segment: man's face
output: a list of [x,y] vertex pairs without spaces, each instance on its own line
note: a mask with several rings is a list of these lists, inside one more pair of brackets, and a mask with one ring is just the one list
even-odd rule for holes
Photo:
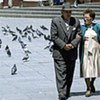
[[64,10],[62,13],[65,20],[66,20],[70,19],[71,15],[71,10]]
[[83,14],[85,15],[83,16],[85,25],[91,25],[92,21],[92,19],[89,14],[88,12],[87,14]]

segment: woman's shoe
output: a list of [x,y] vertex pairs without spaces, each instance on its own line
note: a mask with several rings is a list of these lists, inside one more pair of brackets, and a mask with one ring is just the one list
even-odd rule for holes
[[87,90],[85,95],[86,97],[90,97],[92,95],[90,90]]

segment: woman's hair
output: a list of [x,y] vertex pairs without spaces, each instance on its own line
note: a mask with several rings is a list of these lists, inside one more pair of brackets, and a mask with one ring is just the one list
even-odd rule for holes
[[85,10],[83,14],[83,15],[88,14],[89,14],[92,19],[94,20],[95,18],[95,13],[91,8],[90,10],[89,8]]

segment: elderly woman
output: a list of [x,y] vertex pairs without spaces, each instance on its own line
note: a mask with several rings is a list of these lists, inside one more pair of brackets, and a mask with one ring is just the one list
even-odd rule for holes
[[100,24],[94,23],[93,22],[94,18],[95,20],[95,13],[94,11],[90,9],[86,9],[83,14],[84,22],[85,25],[82,25],[82,39],[80,45],[80,56],[81,72],[81,76],[85,78],[86,86],[87,86],[86,97],[92,96],[91,95],[92,93],[96,91],[95,90],[94,84],[95,78],[100,76]]

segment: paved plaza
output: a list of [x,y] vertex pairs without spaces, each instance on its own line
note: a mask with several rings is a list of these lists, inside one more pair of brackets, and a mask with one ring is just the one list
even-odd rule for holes
[[[49,49],[44,49],[45,47],[49,45],[49,41],[44,39],[44,37],[42,36],[38,36],[35,31],[34,34],[38,38],[31,38],[30,42],[27,37],[24,37],[22,38],[19,33],[16,29],[16,27],[22,30],[23,30],[27,27],[33,26],[32,27],[32,29],[41,31],[41,32],[47,36],[50,34],[50,29],[51,19],[47,19],[27,18],[2,18],[1,16],[0,21],[0,39],[2,40],[2,44],[0,50],[0,100],[58,100],[57,91],[56,89],[55,74],[52,56],[51,51],[50,53]],[[96,90],[97,90],[95,94],[92,96],[88,98],[86,98],[84,94],[85,94],[86,88],[85,83],[83,78],[80,78],[80,70],[79,65],[79,61],[77,58],[75,71],[74,75],[74,79],[73,84],[71,90],[71,98],[70,96],[69,100],[100,100],[100,81],[99,77],[95,82]],[[28,50],[31,51],[31,54],[29,54],[29,60],[26,62],[25,63],[22,59],[25,55],[25,54],[18,40],[12,41],[13,37],[9,30],[14,31],[21,39],[26,45]],[[12,68],[15,63],[17,67],[17,71],[15,75],[11,75],[11,68]],[[5,47],[8,45],[11,51],[11,57],[8,56],[5,50]],[[43,26],[42,25],[46,26],[48,29],[49,30],[44,30],[39,26]],[[4,27],[8,30],[5,34],[4,32]],[[100,20],[96,21],[96,22],[100,23]],[[83,24],[83,22],[81,19],[81,24]],[[29,36],[31,36],[31,33],[29,33]]]

